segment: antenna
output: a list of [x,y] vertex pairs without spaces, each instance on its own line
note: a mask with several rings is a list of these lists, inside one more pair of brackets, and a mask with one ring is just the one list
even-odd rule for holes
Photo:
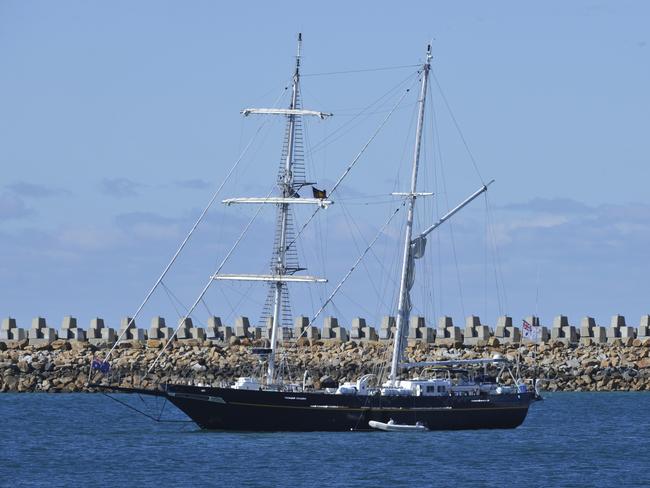
[[296,69],[297,71],[300,65],[301,52],[302,44],[302,33],[298,33],[298,41],[297,54],[296,59],[297,57],[296,64]]

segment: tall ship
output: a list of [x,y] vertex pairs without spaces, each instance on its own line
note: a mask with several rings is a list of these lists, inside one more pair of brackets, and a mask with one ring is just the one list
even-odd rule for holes
[[[400,241],[399,291],[391,354],[387,359],[383,375],[367,374],[340,384],[323,384],[319,389],[285,379],[282,367],[282,322],[289,304],[288,284],[325,282],[324,278],[304,274],[296,259],[295,244],[302,230],[293,228],[292,207],[296,205],[313,206],[314,213],[333,204],[332,193],[341,180],[327,193],[306,180],[301,154],[303,117],[327,118],[332,114],[303,108],[300,99],[302,38],[299,34],[295,68],[292,75],[290,104],[285,108],[249,108],[242,111],[245,116],[254,115],[283,117],[287,120],[281,165],[277,177],[277,193],[263,197],[242,197],[223,200],[226,205],[273,205],[276,209],[276,228],[269,274],[223,274],[220,267],[210,278],[210,282],[226,280],[262,282],[268,286],[267,309],[270,330],[268,347],[255,348],[264,366],[258,376],[242,376],[230,385],[163,383],[152,389],[118,387],[107,380],[111,350],[106,357],[93,363],[89,383],[97,388],[163,397],[183,412],[202,429],[249,431],[347,431],[390,430],[432,430],[514,428],[522,424],[532,403],[539,398],[532,383],[517,376],[515,366],[505,358],[498,356],[472,360],[453,359],[427,362],[407,362],[405,358],[406,335],[412,309],[411,290],[414,284],[416,262],[424,255],[429,234],[487,190],[489,183],[482,186],[446,214],[418,233],[414,227],[418,199],[432,194],[418,191],[418,176],[432,55],[429,44],[423,64],[418,68],[419,82],[416,125],[408,189],[397,194],[402,200],[403,232]],[[363,256],[365,251],[328,298],[316,315],[322,311]],[[203,300],[204,290],[186,316]],[[300,195],[300,191],[311,186],[310,196]]]

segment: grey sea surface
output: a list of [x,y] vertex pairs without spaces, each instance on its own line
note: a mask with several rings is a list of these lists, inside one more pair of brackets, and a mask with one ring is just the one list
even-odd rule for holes
[[[259,433],[205,432],[188,422],[158,423],[100,394],[0,394],[0,486],[125,486],[326,487],[515,486],[538,487],[650,487],[650,392],[620,393],[547,393],[544,400],[533,405],[524,424],[518,429],[413,433]],[[170,420],[187,420],[180,412],[160,399],[118,394],[117,398],[135,407]]]

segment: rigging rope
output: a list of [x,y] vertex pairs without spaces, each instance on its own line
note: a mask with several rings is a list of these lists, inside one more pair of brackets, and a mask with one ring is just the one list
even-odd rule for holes
[[166,397],[158,417],[156,417],[136,408],[121,400],[112,396],[108,393],[102,392],[103,395],[120,404],[156,422],[163,423],[193,423],[193,420],[177,420],[173,419],[167,420],[163,420],[161,419],[164,406],[167,401]]
[[[488,194],[486,191],[485,198],[485,202],[487,210],[487,216],[490,235],[490,243],[492,246],[494,269],[497,291],[499,299],[500,314],[507,312],[509,308],[504,277],[503,278],[503,273],[499,248],[494,230],[495,226],[493,213]],[[501,297],[503,300],[503,311],[501,308]]]
[[[355,121],[362,116],[367,116],[369,115],[368,111],[376,106],[381,106],[384,102],[386,100],[396,92],[412,78],[415,73],[411,73],[397,84],[386,92],[379,98],[368,105],[359,113],[354,115],[346,122],[342,124],[331,132],[326,137],[315,143],[311,149],[312,154],[327,147],[331,143],[344,136],[338,134],[341,132],[352,128]],[[409,88],[412,87],[414,82],[412,82]]]
[[201,300],[203,306],[205,307],[206,311],[207,311],[209,316],[213,316],[213,315],[210,309],[204,299]]
[[126,333],[134,323],[137,317],[174,264],[196,229],[203,220],[207,213],[214,203],[224,186],[230,179],[257,137],[263,128],[267,123],[266,119],[261,124],[253,136],[227,174],[226,177],[216,190],[188,233],[165,268],[140,305],[127,325],[118,337],[115,343],[107,353],[103,361],[107,362],[111,355]]
[[[244,291],[240,291],[233,285],[227,288],[233,293],[239,295],[239,299],[234,306],[230,305],[231,307],[231,312],[230,316],[226,317],[227,320],[234,318],[236,311],[245,300],[253,303],[257,306],[263,306],[265,302],[252,298],[249,293],[251,289],[255,284],[254,282],[250,282]],[[224,295],[225,298],[225,292]]]
[[431,69],[431,74],[434,80],[452,120],[467,151],[476,172],[479,178],[483,184],[486,184],[478,168],[478,166],[472,153],[467,142],[450,106],[437,78]]
[[[376,137],[405,97],[410,91],[409,87],[402,95],[392,109],[383,120],[379,126],[345,170],[330,190],[330,195],[334,193],[356,164],[369,146]],[[318,206],[296,234],[291,242],[286,247],[287,250],[294,244],[307,226],[319,211],[322,207]]]
[[[455,268],[458,287],[460,305],[463,317],[466,315],[464,301],[462,283],[458,261],[455,237],[453,229],[453,222],[449,222],[449,227]],[[442,156],[440,142],[438,136],[437,140],[438,142],[437,146],[439,154],[440,168],[440,177],[442,184],[447,210],[450,210],[449,197],[447,189],[446,179],[444,170],[444,166],[442,163]],[[437,119],[435,115],[435,107],[431,111],[435,122],[437,128]],[[439,134],[437,130],[435,134]]]
[[364,69],[350,70],[327,72],[315,73],[301,74],[302,77],[327,76],[332,75],[347,74],[365,72],[371,72],[393,70],[409,68],[418,67],[422,65],[417,64],[413,65],[404,65],[385,67],[368,68]]
[[[383,233],[394,217],[399,211],[401,207],[397,207],[393,212],[389,218],[380,229],[370,243],[360,255],[344,277],[339,282],[328,298],[325,302],[309,322],[308,327],[312,326],[314,322],[334,297],[341,288],[345,282],[354,271],[358,265]],[[302,337],[306,332],[308,328],[305,328],[296,340]],[[296,342],[294,342],[295,347]]]
[[[354,244],[357,249],[357,252],[361,252],[359,246],[354,236],[353,227],[356,231],[361,239],[363,239],[363,234],[361,230],[350,214],[345,205],[341,204],[341,208],[350,232],[349,234],[352,239]],[[362,264],[368,278],[368,282],[371,286],[378,300],[382,300],[370,273],[367,267],[365,262]]]
[[[440,178],[445,199],[445,203],[448,211],[450,209],[449,196],[447,189],[446,179],[445,175],[440,141],[435,107],[432,102],[432,108],[431,112],[434,126],[434,133],[437,150],[438,158],[440,165]],[[462,283],[458,261],[457,251],[453,227],[453,223],[449,221],[449,228],[455,269],[458,288],[458,293],[461,310],[463,317],[466,315],[465,308]],[[436,82],[449,111],[453,118],[451,111],[440,86],[433,72],[431,74]],[[466,147],[474,164],[477,173],[483,184],[485,184],[480,174],[469,149],[466,144]],[[441,312],[442,314],[442,283],[440,283]],[[464,139],[457,124],[456,125],[463,141]],[[439,263],[440,261],[440,253],[439,255]]]
[[230,314],[224,318],[227,320],[231,320],[230,319],[235,316],[236,310],[233,306],[228,298],[228,297],[222,288],[218,289],[221,293],[224,300],[230,309]]
[[[433,142],[435,150],[433,153],[434,163],[433,167],[434,171],[434,191],[437,193],[439,182],[444,179],[443,159],[435,105],[435,100],[432,95],[430,98],[432,100],[430,113],[431,121],[431,129],[433,132]],[[442,247],[441,234],[436,232],[437,256],[437,266],[439,271],[437,274],[437,285],[439,308],[439,313],[443,313],[444,305],[442,267]],[[440,209],[440,198],[433,198],[435,218],[440,218],[441,214]],[[447,203],[447,210],[449,210],[448,198],[446,195],[445,199]],[[440,171],[438,171],[438,164],[440,167]],[[447,188],[443,188],[445,192]]]
[[[202,300],[214,280],[213,277],[219,273],[248,231],[252,224],[256,219],[263,207],[263,205],[259,205],[256,212],[247,224],[245,228],[234,244],[218,266],[215,272],[211,276],[199,295],[183,319],[179,321],[178,325],[163,347],[151,366],[147,371],[146,375],[151,372],[163,354],[176,336],[185,319],[187,319]],[[272,188],[265,198],[269,198],[273,190]]]
[[165,285],[164,280],[161,284],[161,285],[167,296],[176,313],[179,318],[183,316],[183,314],[182,314],[177,306],[176,301],[185,309],[186,312],[187,308],[178,300],[176,298],[169,288]]

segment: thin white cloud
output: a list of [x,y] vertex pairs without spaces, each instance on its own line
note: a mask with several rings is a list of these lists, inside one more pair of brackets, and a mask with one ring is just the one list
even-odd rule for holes
[[198,179],[193,179],[181,180],[175,181],[174,184],[176,187],[193,190],[204,190],[212,187],[211,183],[205,180],[196,178]]
[[621,258],[640,259],[639,250],[645,246],[650,249],[650,205],[636,203],[592,206],[566,199],[546,200],[535,199],[527,204],[510,205],[501,208],[497,213],[497,223],[494,228],[498,244],[522,253],[524,249],[537,256],[553,256],[556,260],[562,256],[569,262],[582,262],[599,258],[605,259],[614,252],[622,253]]
[[510,243],[513,239],[517,232],[525,231],[533,231],[538,230],[542,231],[566,224],[571,220],[565,215],[535,215],[527,218],[518,217],[498,219],[501,221],[494,224],[493,229],[494,237],[498,245],[504,245]]
[[75,226],[61,229],[55,232],[54,235],[60,247],[65,250],[70,250],[92,252],[111,249],[123,239],[121,234],[115,229],[96,226]]
[[141,212],[133,212],[119,215],[115,218],[117,226],[132,237],[141,240],[159,240],[166,241],[180,238],[180,227],[178,219],[174,219],[151,213]]
[[6,192],[1,194],[0,195],[0,220],[20,219],[29,215],[33,212],[26,204],[20,196]]
[[71,194],[71,192],[67,190],[51,186],[34,183],[23,181],[18,181],[5,187],[21,197],[41,198],[63,196],[67,196]]
[[569,213],[590,213],[591,207],[575,200],[566,198],[557,198],[553,199],[543,198],[536,198],[527,202],[513,203],[502,206],[500,209],[524,212],[543,213],[560,213],[564,214]]
[[[650,209],[644,204],[585,206],[586,211],[562,213],[560,206],[550,213],[548,205],[541,208],[535,203],[526,209],[494,209],[495,233],[503,233],[498,243],[501,269],[510,307],[504,307],[504,312],[524,316],[536,310],[536,287],[540,289],[540,314],[605,315],[621,311],[633,317],[647,311],[639,309],[647,303],[648,288],[642,278],[643,264],[650,259]],[[24,291],[44,290],[43,276],[47,277],[47,286],[55,287],[65,282],[65,293],[72,298],[84,295],[88,282],[70,277],[101,276],[110,303],[126,303],[135,291],[151,285],[146,281],[160,271],[193,222],[200,208],[178,218],[140,212],[120,214],[111,222],[62,226],[52,230],[30,229],[3,230],[0,241],[0,255],[11,257],[0,262],[3,276],[22,278]],[[462,320],[456,306],[459,275],[462,286],[466,313],[481,313],[488,322],[498,315],[492,308],[484,313],[485,296],[492,279],[492,261],[486,269],[485,232],[476,215],[469,215],[453,223],[454,251],[450,242],[451,227],[447,224],[430,237],[426,258],[419,262],[414,297],[439,282],[440,306],[431,312],[430,298],[418,299],[416,304],[427,313],[449,313]],[[362,221],[350,228],[345,220],[334,215],[322,229],[323,249],[315,236],[306,233],[301,248],[301,264],[308,267],[311,273],[329,278],[331,288],[347,271],[365,245],[376,234],[378,226]],[[389,236],[382,237],[342,291],[355,300],[349,304],[339,296],[338,304],[348,316],[369,314],[355,305],[359,303],[381,315],[390,311],[400,240],[396,240]],[[188,277],[187,293],[193,294],[195,270],[214,269],[243,229],[249,214],[222,210],[211,212],[190,242],[174,275]],[[273,238],[273,223],[265,220],[254,226],[223,272],[262,272],[267,269]],[[259,307],[242,305],[236,313],[256,315]],[[209,305],[224,308],[223,298],[219,293]],[[131,277],[129,293],[117,285],[124,282],[124,276]],[[296,299],[294,312],[301,313],[300,302]],[[94,294],[104,290],[98,280]],[[6,306],[21,302],[17,295]],[[351,234],[356,238],[359,249],[354,245]],[[359,240],[358,229],[365,237]]]
[[120,198],[137,196],[144,185],[126,178],[119,177],[121,178],[104,178],[100,183],[100,189],[104,194],[115,197]]

